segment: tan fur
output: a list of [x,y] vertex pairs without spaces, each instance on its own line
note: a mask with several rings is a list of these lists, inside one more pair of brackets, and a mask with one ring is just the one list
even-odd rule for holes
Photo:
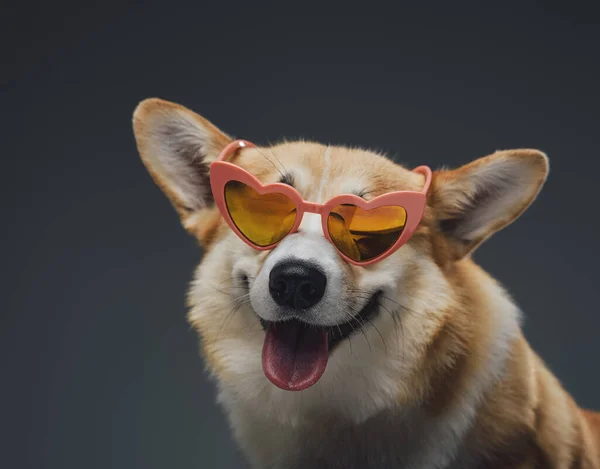
[[[518,309],[501,286],[470,258],[469,254],[496,231],[514,221],[538,195],[549,169],[546,156],[535,150],[500,151],[456,170],[435,172],[424,218],[413,238],[390,258],[366,268],[343,264],[345,283],[339,297],[389,278],[395,279],[372,327],[344,341],[332,354],[327,370],[317,385],[296,394],[277,389],[265,378],[259,361],[264,333],[253,310],[240,299],[245,287],[234,280],[238,268],[257,276],[270,253],[254,251],[233,235],[210,202],[172,188],[172,177],[158,161],[156,137],[165,121],[173,121],[173,113],[183,113],[197,123],[200,130],[198,146],[205,149],[194,164],[209,164],[230,139],[205,119],[178,105],[155,99],[142,102],[134,115],[134,128],[140,154],[150,173],[178,209],[185,227],[206,249],[189,294],[189,321],[199,331],[204,359],[219,388],[219,400],[226,409],[235,437],[254,467],[285,468],[315,467],[506,468],[600,469],[600,414],[579,409],[558,381],[529,346],[520,330]],[[265,182],[276,182],[284,170],[294,171],[295,187],[306,200],[322,202],[337,194],[363,190],[366,200],[394,190],[419,190],[424,178],[372,152],[305,142],[287,142],[275,146],[243,149],[232,160]],[[500,203],[477,184],[515,184],[515,190]],[[510,173],[515,180],[496,179],[495,166]],[[185,206],[182,197],[199,202],[196,209]],[[489,206],[481,217],[477,209],[483,198]],[[399,323],[391,313],[397,308]]]

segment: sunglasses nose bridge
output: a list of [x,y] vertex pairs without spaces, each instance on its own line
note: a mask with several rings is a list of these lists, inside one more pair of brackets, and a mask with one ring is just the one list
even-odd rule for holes
[[305,212],[312,213],[321,214],[323,210],[323,205],[316,203],[308,202],[304,202],[304,207],[303,207]]

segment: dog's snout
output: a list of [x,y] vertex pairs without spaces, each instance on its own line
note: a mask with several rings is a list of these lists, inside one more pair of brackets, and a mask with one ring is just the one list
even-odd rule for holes
[[307,263],[299,261],[288,261],[274,266],[270,273],[269,280],[269,287],[270,295],[277,304],[281,306],[287,306],[297,310],[306,309],[318,303],[324,295],[327,279],[325,275],[318,269]]

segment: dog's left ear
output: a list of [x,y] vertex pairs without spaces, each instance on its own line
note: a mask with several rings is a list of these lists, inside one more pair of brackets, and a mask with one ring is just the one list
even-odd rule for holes
[[537,196],[548,175],[549,168],[548,159],[544,153],[536,150],[522,149],[516,150],[499,151],[489,156],[479,159],[456,170],[435,172],[430,193],[430,203],[434,209],[440,232],[448,242],[450,256],[454,261],[468,255],[480,244],[494,233],[508,225],[524,212]]

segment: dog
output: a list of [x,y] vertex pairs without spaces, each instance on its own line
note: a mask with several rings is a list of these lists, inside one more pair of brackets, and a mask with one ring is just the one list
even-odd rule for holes
[[[379,154],[366,150],[299,141],[261,147],[231,138],[206,119],[181,105],[154,98],[141,101],[133,114],[133,126],[139,154],[150,175],[171,201],[187,231],[199,241],[204,253],[188,292],[189,321],[199,333],[203,358],[218,387],[218,401],[225,410],[235,439],[252,468],[290,469],[347,468],[373,469],[396,468],[509,468],[600,469],[600,414],[579,408],[527,342],[520,327],[521,313],[505,289],[471,259],[471,253],[485,240],[520,216],[539,194],[549,172],[547,155],[534,149],[501,150],[456,169],[412,171]],[[402,245],[369,262],[358,263],[343,227],[335,234],[336,213],[329,202],[341,196],[363,201],[362,216],[371,221],[368,204],[388,194],[413,200],[416,208],[406,209],[405,222],[415,224]],[[282,217],[274,225],[263,190],[276,199],[286,192],[305,208],[298,226],[291,230]],[[261,244],[245,232],[241,220],[277,239]],[[227,174],[243,174],[256,187],[237,189],[227,181]]]

